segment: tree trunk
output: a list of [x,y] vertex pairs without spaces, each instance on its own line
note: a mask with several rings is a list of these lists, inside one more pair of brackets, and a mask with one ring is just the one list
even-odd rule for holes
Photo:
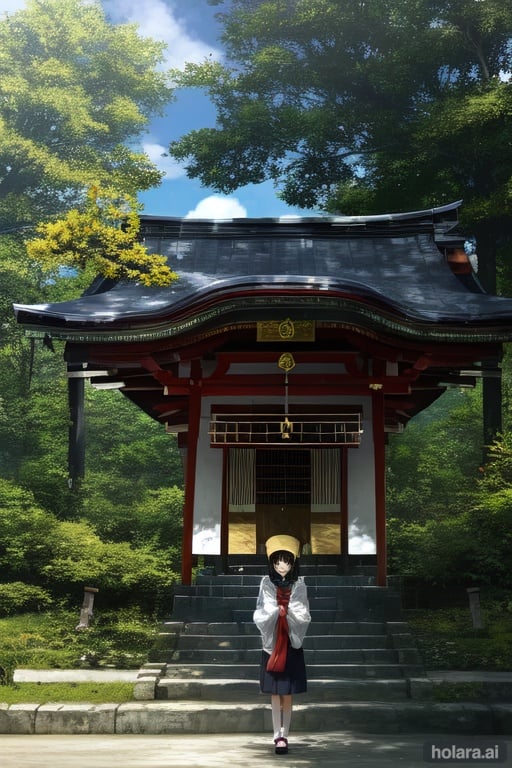
[[[494,377],[485,378],[485,368],[496,370],[500,361],[497,359],[484,361],[483,368],[484,373],[482,393],[483,403],[483,420],[484,462],[488,454],[487,448],[502,430],[502,403],[501,378]],[[491,227],[484,227],[476,232],[478,261],[479,265],[478,274],[480,282],[488,294],[496,295],[496,257],[497,249],[495,235]]]

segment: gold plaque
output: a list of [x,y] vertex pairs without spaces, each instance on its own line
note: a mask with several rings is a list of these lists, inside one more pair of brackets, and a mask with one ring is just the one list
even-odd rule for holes
[[290,353],[283,353],[280,357],[278,361],[278,367],[285,371],[287,373],[293,369],[296,364],[292,354]]
[[257,341],[262,342],[286,341],[289,342],[310,342],[315,341],[315,321],[293,321],[288,318],[282,321],[262,321],[257,323]]

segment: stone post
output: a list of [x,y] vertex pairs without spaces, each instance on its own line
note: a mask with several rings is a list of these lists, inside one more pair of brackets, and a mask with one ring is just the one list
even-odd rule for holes
[[88,629],[93,616],[94,595],[99,592],[99,588],[88,587],[84,587],[84,597],[82,606],[80,612],[80,617],[79,624],[76,626],[76,630]]
[[473,628],[481,629],[483,626],[481,617],[480,604],[480,589],[476,587],[474,588],[469,588],[466,590],[468,594],[469,600],[470,609],[472,617],[473,624]]

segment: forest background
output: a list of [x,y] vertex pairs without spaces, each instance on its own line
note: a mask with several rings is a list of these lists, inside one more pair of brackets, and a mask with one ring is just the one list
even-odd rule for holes
[[[25,10],[0,21],[0,230],[0,615],[63,604],[77,605],[85,583],[99,588],[103,606],[138,606],[150,615],[165,614],[179,566],[183,493],[182,461],[173,438],[118,393],[86,388],[86,476],[78,488],[69,486],[67,469],[68,403],[62,345],[27,339],[15,321],[11,303],[43,303],[78,296],[92,279],[97,265],[72,261],[74,270],[63,269],[68,254],[61,252],[61,262],[34,258],[25,247],[39,223],[81,208],[91,184],[110,184],[125,201],[160,181],[157,169],[133,148],[133,139],[172,96],[171,77],[160,69],[162,51],[157,43],[139,38],[134,28],[108,25],[98,4],[73,0],[33,0]],[[284,198],[347,213],[420,208],[460,197],[469,199],[463,224],[476,239],[483,277],[499,291],[512,296],[510,273],[512,197],[511,86],[505,75],[511,64],[512,11],[506,2],[373,3],[377,15],[365,25],[351,3],[316,0],[287,2],[231,2],[225,18],[224,48],[236,68],[206,62],[174,76],[174,86],[206,88],[219,110],[219,128],[195,133],[170,148],[177,158],[188,158],[190,172],[225,190],[252,179],[273,178]],[[511,364],[506,354],[503,364],[502,429],[492,444],[484,438],[482,389],[449,391],[388,442],[387,467],[390,569],[424,595],[424,584],[461,592],[475,584],[506,600],[512,588],[512,455]],[[360,73],[351,99],[347,97],[351,77],[326,66],[344,49],[346,66]],[[349,52],[342,29],[351,31],[354,43]],[[346,101],[351,116],[338,131]],[[412,41],[424,55],[410,61]],[[434,32],[441,32],[436,51],[429,42]]]

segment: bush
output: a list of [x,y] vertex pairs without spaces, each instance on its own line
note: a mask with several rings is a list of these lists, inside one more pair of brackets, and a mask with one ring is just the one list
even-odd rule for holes
[[38,669],[60,668],[65,669],[113,666],[119,668],[136,669],[147,661],[150,650],[154,644],[157,630],[156,622],[136,608],[125,609],[119,608],[114,611],[98,611],[89,629],[76,631],[80,611],[70,611],[57,607],[49,611],[36,614],[26,613],[0,619],[0,666],[4,674],[4,682],[11,682],[14,669],[22,667]]
[[391,572],[406,577],[412,577],[433,584],[442,585],[467,581],[473,583],[474,577],[478,578],[474,565],[478,541],[471,533],[471,526],[467,514],[436,520],[429,520],[424,524],[399,520],[393,517],[388,523],[389,564]]
[[39,583],[41,569],[51,558],[55,544],[58,539],[58,530],[59,522],[55,516],[41,508],[36,502],[32,493],[23,489],[8,481],[0,478],[0,567],[5,581],[22,581],[26,583]]
[[11,599],[19,598],[20,604],[11,610],[38,609],[38,604],[47,605],[48,596],[76,601],[81,599],[84,585],[90,585],[100,589],[104,605],[142,605],[147,613],[165,611],[170,604],[173,584],[177,577],[171,568],[172,551],[160,549],[149,545],[137,547],[127,542],[106,542],[101,539],[92,525],[83,521],[62,521],[36,504],[33,494],[7,481],[0,479],[0,567],[6,581],[34,585],[32,594],[21,588],[18,597],[15,589],[8,592],[4,601],[0,601],[0,616],[2,603],[9,608]]
[[17,581],[13,582],[0,584],[0,616],[6,616],[27,611],[40,611],[51,606],[53,601],[48,591],[40,587]]
[[88,584],[99,589],[103,604],[108,606],[129,605],[141,605],[147,613],[158,611],[161,604],[171,599],[171,588],[178,575],[172,572],[167,562],[165,552],[156,552],[147,548],[136,548],[125,542],[106,543],[101,540],[90,525],[84,522],[61,522],[59,528],[59,540],[51,559],[41,571],[54,591],[64,597],[73,595],[77,600],[84,585]]

